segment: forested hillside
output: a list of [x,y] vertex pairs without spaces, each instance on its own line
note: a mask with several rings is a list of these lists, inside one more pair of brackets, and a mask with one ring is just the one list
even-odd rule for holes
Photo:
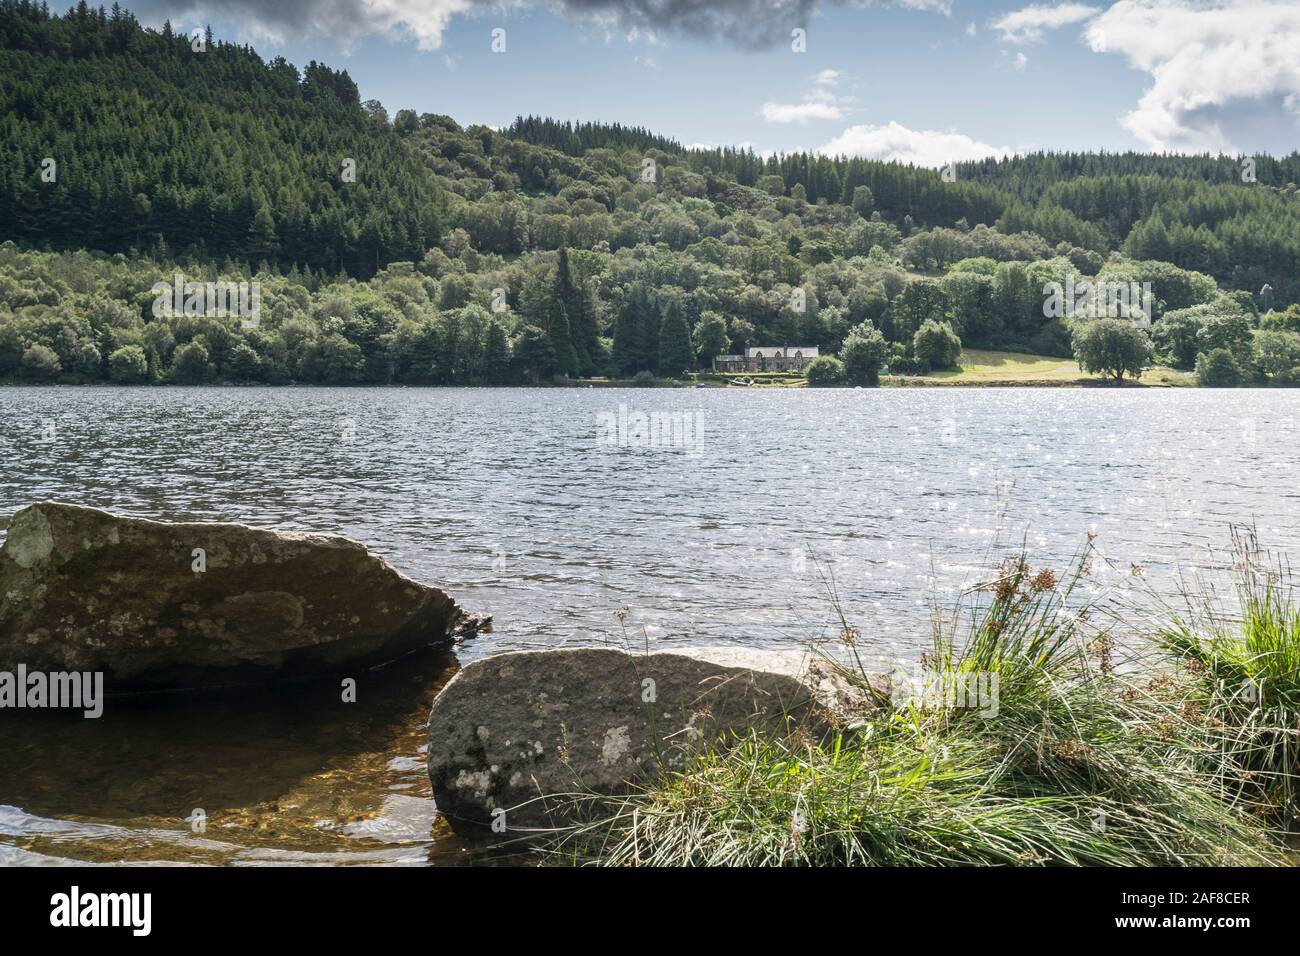
[[[417,257],[439,238],[437,195],[381,114],[366,109],[350,76],[313,62],[301,74],[281,58],[265,63],[252,49],[201,37],[198,51],[191,37],[142,30],[129,12],[88,8],[84,0],[65,17],[51,17],[29,0],[0,0],[0,217],[6,239],[58,248],[86,247],[112,252],[139,249],[193,253],[197,256],[370,275],[390,260]],[[355,182],[344,179],[344,160],[355,160]],[[41,177],[45,159],[53,160],[53,182]]]
[[[814,344],[845,363],[822,368],[817,380],[871,383],[881,365],[914,373],[951,363],[960,345],[1070,357],[1118,377],[1150,363],[1205,370],[1205,382],[1292,381],[1300,372],[1300,283],[1300,157],[1256,157],[1246,180],[1241,158],[1043,154],[958,166],[952,175],[898,164],[801,154],[766,157],[735,149],[695,150],[636,126],[522,117],[503,131],[361,101],[348,75],[313,63],[302,74],[281,59],[266,64],[249,48],[143,30],[127,13],[80,8],[53,19],[30,3],[0,0],[0,92],[5,108],[0,147],[0,378],[57,381],[493,384],[586,376],[679,375],[753,345]],[[1121,329],[1044,309],[1047,283],[1150,283],[1152,328]],[[158,315],[152,286],[180,272],[187,281],[244,280],[261,284],[262,315],[252,324],[191,309]],[[57,181],[42,180],[43,157],[58,157]],[[343,180],[340,163],[356,158],[356,183]]]

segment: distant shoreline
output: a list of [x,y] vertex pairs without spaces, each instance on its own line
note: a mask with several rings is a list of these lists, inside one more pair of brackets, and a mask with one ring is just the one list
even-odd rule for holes
[[[321,383],[299,382],[275,384],[254,382],[172,383],[54,382],[0,381],[0,388],[129,388],[135,390],[162,388],[200,389],[263,389],[288,390],[314,388],[368,389],[390,388],[412,390],[480,389],[487,390],[528,388],[549,389],[619,389],[802,390],[824,391],[888,389],[1019,388],[1133,390],[1203,388],[1192,384],[1148,383],[1126,380],[1121,383],[1101,379],[1059,380],[1002,380],[934,379],[900,376],[883,378],[878,386],[837,385],[812,388],[804,382],[745,385],[712,381],[696,382],[677,380],[658,380],[652,384],[638,383],[634,380],[578,379],[562,382],[516,383],[497,385],[476,384],[430,385],[395,383]],[[1236,389],[1287,389],[1291,386],[1255,384]]]

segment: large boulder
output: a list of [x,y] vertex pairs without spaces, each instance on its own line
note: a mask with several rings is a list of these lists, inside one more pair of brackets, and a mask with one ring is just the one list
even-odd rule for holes
[[22,509],[12,517],[0,555],[0,671],[25,663],[29,671],[103,671],[108,692],[247,682],[274,676],[301,676],[382,662],[422,646],[451,643],[485,622],[466,614],[441,590],[412,581],[362,545],[342,537],[258,529],[234,523],[163,523],[75,505],[43,502]]
[[565,824],[581,812],[583,801],[576,794],[619,794],[663,768],[681,767],[691,751],[752,727],[767,733],[803,732],[818,737],[834,725],[874,712],[889,696],[887,681],[865,692],[824,662],[804,655],[737,651],[729,648],[696,648],[684,653],[634,654],[604,647],[505,653],[467,664],[442,690],[432,705],[429,723],[428,768],[437,807],[456,830],[472,832],[488,825],[514,833]]

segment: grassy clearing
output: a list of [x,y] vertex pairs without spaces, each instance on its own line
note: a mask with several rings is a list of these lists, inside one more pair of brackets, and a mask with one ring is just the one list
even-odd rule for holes
[[[920,384],[936,383],[949,384],[1069,384],[1103,382],[1103,377],[1082,372],[1074,359],[1009,352],[972,349],[964,349],[960,359],[961,370],[939,370],[910,380]],[[1143,384],[1160,386],[1189,385],[1194,383],[1193,373],[1160,368],[1145,371],[1140,380]]]
[[1080,371],[1075,360],[1011,352],[964,349],[960,358],[961,370],[941,370],[932,372],[924,378],[940,381],[965,381],[976,382],[999,381],[1065,381],[1070,382],[1089,377]]
[[[1083,373],[1074,359],[1010,352],[973,349],[963,349],[958,370],[937,370],[923,376],[882,376],[882,384],[919,386],[930,385],[1048,385],[1052,386],[1109,385],[1104,376]],[[719,373],[703,371],[690,374],[686,382],[715,386],[778,387],[806,387],[806,378],[799,372],[759,373]],[[1165,368],[1153,368],[1144,371],[1139,381],[1146,386],[1195,386],[1195,373]]]
[[[898,694],[880,712],[821,739],[748,735],[720,743],[687,766],[629,797],[588,797],[584,823],[560,834],[543,850],[570,862],[621,865],[952,865],[956,864],[1267,865],[1286,861],[1275,823],[1280,805],[1294,806],[1297,682],[1300,660],[1300,614],[1277,587],[1251,588],[1242,630],[1200,633],[1177,622],[1167,630],[1154,658],[1121,660],[1108,633],[1087,623],[1095,609],[1075,598],[1091,557],[1087,551],[1064,581],[1017,558],[1002,567],[996,579],[967,595],[948,626],[937,628],[918,692]],[[857,631],[840,614],[849,665],[840,664],[846,676],[869,688],[857,651]],[[1245,707],[1235,691],[1243,674],[1262,687],[1263,706]],[[973,688],[986,691],[979,702],[962,693]]]
[[1152,368],[1144,371],[1140,379],[1141,383],[1145,385],[1181,387],[1196,387],[1196,377],[1194,372],[1167,368]]

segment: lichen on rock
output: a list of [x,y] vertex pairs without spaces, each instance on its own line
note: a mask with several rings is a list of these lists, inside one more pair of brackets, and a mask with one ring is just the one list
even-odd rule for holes
[[449,682],[433,703],[429,723],[428,769],[438,809],[456,829],[471,832],[493,824],[514,833],[569,823],[587,794],[617,794],[665,768],[680,768],[694,750],[751,727],[766,732],[803,732],[818,736],[856,716],[839,708],[847,702],[856,710],[880,706],[880,700],[851,699],[833,671],[800,654],[799,659],[702,647],[678,653],[633,654],[609,648],[574,648],[557,650],[506,653],[470,663]]
[[424,646],[453,643],[485,622],[466,613],[443,591],[411,580],[360,544],[339,536],[269,530],[222,522],[164,523],[71,504],[41,502],[20,510],[12,517],[0,555],[0,669],[23,662],[31,669],[104,671],[109,692],[256,681],[272,676],[300,676],[380,662]]

